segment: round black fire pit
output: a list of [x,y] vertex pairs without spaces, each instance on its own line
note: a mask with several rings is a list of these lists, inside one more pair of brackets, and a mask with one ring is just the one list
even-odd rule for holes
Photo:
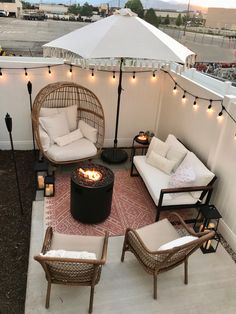
[[[90,223],[88,224],[98,223],[103,221],[110,215],[112,199],[113,188],[114,180],[114,175],[112,171],[108,168],[101,165],[96,164],[92,163],[83,163],[78,163],[78,168],[72,172],[71,179],[71,204],[70,208],[72,216],[76,219],[83,223]],[[84,174],[87,170],[91,171],[92,170],[96,171],[96,174],[99,180],[95,181],[93,179],[97,177],[93,175],[92,179],[88,178],[86,173]]]

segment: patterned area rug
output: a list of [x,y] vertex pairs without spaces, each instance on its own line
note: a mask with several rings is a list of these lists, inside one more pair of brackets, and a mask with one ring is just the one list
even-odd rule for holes
[[70,174],[65,174],[56,176],[56,190],[55,197],[49,198],[45,198],[44,207],[44,219],[45,227],[51,225],[56,232],[67,234],[99,235],[103,235],[105,230],[109,231],[109,235],[123,235],[127,227],[130,227],[135,229],[149,224],[155,221],[156,210],[155,206],[140,177],[130,177],[129,171],[121,170],[116,172],[115,173],[115,177],[111,213],[109,217],[104,222],[97,224],[83,224],[73,218],[70,212]]

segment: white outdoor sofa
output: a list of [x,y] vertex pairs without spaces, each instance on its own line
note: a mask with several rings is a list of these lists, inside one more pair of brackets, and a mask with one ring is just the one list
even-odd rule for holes
[[195,154],[191,152],[173,135],[169,134],[165,142],[163,142],[153,136],[146,155],[139,155],[133,156],[131,171],[131,176],[140,175],[157,208],[156,221],[159,220],[160,215],[160,211],[165,210],[183,208],[194,208],[199,206],[208,204],[210,200],[213,188],[213,184],[216,179],[215,174],[210,171],[199,159]]

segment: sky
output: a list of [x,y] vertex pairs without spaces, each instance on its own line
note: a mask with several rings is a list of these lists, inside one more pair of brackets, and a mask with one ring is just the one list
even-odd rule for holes
[[[207,7],[215,7],[232,8],[236,8],[236,0],[190,0],[190,4]],[[174,0],[177,2],[184,3],[188,3],[188,0]],[[161,0],[166,2],[170,2],[172,1],[166,0]]]

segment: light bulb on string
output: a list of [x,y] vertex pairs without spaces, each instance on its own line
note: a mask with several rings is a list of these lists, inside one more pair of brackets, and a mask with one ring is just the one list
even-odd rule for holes
[[113,76],[112,76],[114,80],[115,78],[115,71],[113,71]]
[[70,65],[69,74],[70,75],[72,75],[72,65]]
[[134,81],[136,77],[135,74],[135,70],[133,73],[132,79],[133,78]]
[[218,114],[217,118],[220,122],[223,118],[223,108],[224,110],[223,106],[221,110]]
[[212,111],[212,99],[210,99],[210,105],[209,103],[207,111],[210,112]]
[[182,102],[185,103],[186,101],[186,91],[184,91],[182,98]]
[[94,77],[94,69],[92,68],[91,72],[91,76]]
[[196,95],[193,103],[193,107],[195,111],[198,107],[197,102],[198,97]]
[[51,77],[51,69],[49,65],[48,68],[48,73]]
[[154,79],[156,78],[156,74],[155,71],[153,71],[152,76],[153,80]]
[[173,89],[173,93],[176,94],[177,92],[177,83],[175,83],[175,85]]
[[26,78],[28,75],[27,68],[24,68]]
[[0,67],[0,78],[4,77],[3,76],[2,69]]

